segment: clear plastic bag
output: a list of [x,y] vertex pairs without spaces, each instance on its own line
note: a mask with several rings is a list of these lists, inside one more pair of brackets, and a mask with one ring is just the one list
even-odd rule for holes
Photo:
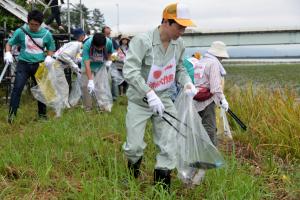
[[213,144],[210,139],[204,127],[203,127],[201,118],[197,112],[193,104],[193,99],[182,92],[180,92],[175,102],[175,104],[178,114],[178,118],[182,122],[178,123],[178,128],[182,134],[177,134],[177,166],[178,176],[182,181],[186,183],[191,182],[198,169],[211,169],[220,167],[224,164],[224,160],[222,156],[218,150]]
[[111,63],[113,64],[111,65],[109,71],[110,69],[111,78],[118,84],[116,85],[121,85],[124,81],[124,79],[122,75],[118,69],[117,68],[115,63]]
[[82,94],[81,89],[81,80],[80,80],[81,78],[77,76],[77,79],[76,80],[72,82],[72,87],[71,91],[69,95],[69,103],[72,107],[73,106],[77,105],[80,99]]
[[113,105],[113,100],[111,92],[111,90],[109,82],[108,75],[107,71],[105,67],[101,67],[94,77],[95,87],[95,97],[97,101],[97,105],[99,106],[100,110],[111,112],[111,109]]
[[220,108],[220,110],[218,122],[218,134],[223,134],[227,137],[232,140],[233,139],[232,136],[230,128],[226,114],[226,111],[222,108]]

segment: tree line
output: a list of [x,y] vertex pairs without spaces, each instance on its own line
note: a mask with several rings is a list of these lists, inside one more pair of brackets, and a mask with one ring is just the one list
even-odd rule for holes
[[[105,21],[103,13],[101,13],[100,9],[96,8],[95,8],[91,10],[87,8],[84,4],[74,4],[70,5],[70,22],[71,28],[76,28],[80,27],[80,8],[82,8],[82,12],[84,28],[87,31],[93,30],[98,31],[105,25]],[[2,27],[5,21],[8,30],[13,30],[22,25],[23,23],[22,21],[8,11],[1,7],[0,8],[0,27]],[[15,0],[16,3],[24,8],[29,11],[36,8],[42,11],[45,9],[42,5],[32,5],[26,4],[26,1],[22,0]],[[61,9],[61,15],[62,25],[63,23],[66,27],[68,23],[67,16],[67,7],[65,4]],[[51,11],[52,10],[48,9],[45,14],[45,20],[50,14]],[[55,29],[55,24],[54,27]]]

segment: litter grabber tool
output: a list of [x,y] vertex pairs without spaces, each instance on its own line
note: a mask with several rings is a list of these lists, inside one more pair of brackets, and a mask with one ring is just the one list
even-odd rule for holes
[[207,170],[208,169],[212,169],[220,167],[224,164],[220,162],[221,163],[211,163],[202,161],[198,161],[196,162],[190,163],[189,166],[195,168]]
[[[227,111],[233,119],[237,122],[242,129],[246,131],[247,130],[247,126],[237,117],[238,116],[234,114],[230,108],[229,107]],[[222,102],[219,103],[222,104]]]
[[172,123],[163,116],[162,115],[162,119],[172,127],[180,134],[185,138],[187,137],[177,129]]
[[241,128],[246,131],[247,130],[247,126],[233,113],[231,109],[228,109],[228,114],[229,112],[230,116],[232,116],[234,120],[238,123]]
[[[181,123],[187,127],[187,128],[191,129],[192,128],[188,126],[187,123],[183,122],[177,118],[173,115],[166,111],[164,111],[164,113],[174,119],[180,123]],[[145,97],[144,96],[143,101],[148,104],[147,98]]]
[[186,126],[186,127],[190,129],[192,128],[188,126],[187,123],[185,123],[181,121],[171,114],[166,111],[163,112],[168,115],[172,118]]
[[6,62],[5,66],[1,74],[0,79],[0,84],[5,74],[7,69],[10,64],[9,62]]
[[90,94],[95,101],[97,106],[97,112],[99,115],[100,111],[100,107],[96,97],[96,95],[94,91],[93,90]]
[[[180,134],[185,138],[186,138],[186,135],[180,132],[177,127],[173,125],[170,121],[163,116],[162,115],[162,119],[172,127]],[[182,123],[183,123],[186,127],[191,128],[187,126],[187,124],[182,122],[174,116],[169,113],[165,111],[163,112],[168,115],[174,119]],[[145,97],[144,96],[143,101],[148,104],[147,98]]]

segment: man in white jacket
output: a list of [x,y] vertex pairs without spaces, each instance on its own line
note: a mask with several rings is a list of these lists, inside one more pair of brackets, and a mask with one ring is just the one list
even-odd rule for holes
[[56,112],[57,116],[60,116],[61,109],[65,107],[70,107],[69,102],[68,104],[69,90],[69,86],[65,77],[64,70],[65,68],[69,68],[70,67],[80,78],[81,71],[77,63],[79,63],[80,59],[79,55],[82,48],[82,42],[84,41],[85,37],[85,32],[80,28],[79,28],[72,31],[73,38],[77,40],[76,41],[72,41],[63,45],[61,48],[56,51],[53,57],[55,61],[52,66],[54,69],[55,74],[57,79],[55,85],[58,87],[55,87],[56,89],[57,94],[59,97],[58,109],[56,109],[57,113]]

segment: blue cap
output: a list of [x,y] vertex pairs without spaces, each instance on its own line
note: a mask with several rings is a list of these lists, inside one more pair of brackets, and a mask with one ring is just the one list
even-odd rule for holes
[[72,33],[74,37],[74,38],[78,39],[81,35],[85,35],[85,33],[82,28],[76,28],[78,29],[74,29],[72,32]]

